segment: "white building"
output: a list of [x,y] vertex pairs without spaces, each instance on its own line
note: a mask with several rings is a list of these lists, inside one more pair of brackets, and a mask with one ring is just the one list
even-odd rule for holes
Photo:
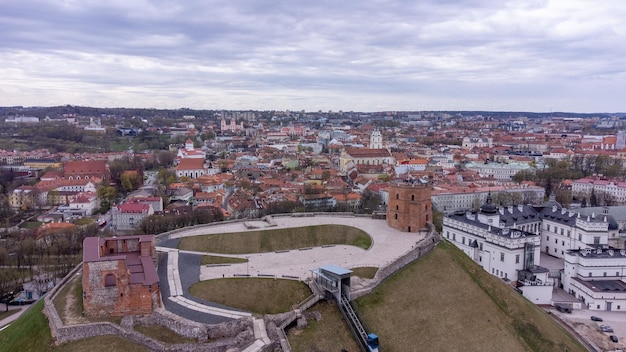
[[606,214],[595,214],[583,216],[579,213],[563,209],[556,205],[544,208],[541,212],[542,224],[541,228],[542,246],[542,251],[552,256],[559,258],[564,258],[567,251],[589,248],[594,248],[600,245],[604,246],[608,245],[609,233],[609,222]]
[[523,206],[503,208],[498,209],[492,202],[491,195],[488,195],[486,203],[482,205],[479,212],[473,213],[460,211],[445,216],[442,231],[444,237],[460,249],[488,272],[507,281],[513,281],[527,298],[538,304],[549,304],[551,299],[553,282],[548,276],[548,270],[539,266],[541,238],[539,234],[541,227],[541,218],[535,209],[529,206]]
[[147,217],[153,214],[154,210],[150,204],[130,203],[124,203],[120,205],[112,207],[111,212],[111,225],[114,231],[132,231]]
[[593,190],[597,195],[601,193],[606,194],[611,196],[617,205],[626,205],[626,182],[613,181],[609,180],[604,180],[592,178],[583,178],[572,182],[572,194],[578,198],[585,197],[589,199]]
[[527,164],[523,163],[495,163],[491,162],[486,164],[484,163],[472,163],[474,162],[466,164],[466,169],[474,171],[478,173],[480,177],[486,178],[488,177],[492,177],[498,180],[507,181],[512,180],[514,175],[523,170],[534,170],[534,168]]
[[580,300],[591,310],[618,311],[626,311],[626,285],[625,281],[626,255],[626,250],[620,250],[605,246],[600,246],[594,249],[569,250],[565,256],[565,262],[562,288]]
[[479,148],[492,148],[493,146],[493,140],[492,138],[480,137],[464,137],[462,141],[462,148],[470,150],[476,147]]

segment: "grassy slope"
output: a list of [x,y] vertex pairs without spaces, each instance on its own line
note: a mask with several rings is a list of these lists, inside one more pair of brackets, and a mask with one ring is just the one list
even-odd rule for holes
[[331,351],[341,352],[342,347],[348,351],[359,351],[359,348],[342,318],[336,304],[324,301],[321,301],[309,309],[309,311],[317,311],[321,313],[322,320],[318,322],[312,319],[308,321],[308,327],[302,330],[298,329],[294,326],[287,331],[288,339],[293,351],[308,352]]
[[0,332],[0,351],[22,352],[39,351],[77,352],[79,351],[102,352],[107,352],[148,351],[144,347],[125,339],[109,335],[96,337],[68,343],[58,346],[53,346],[47,319],[42,311],[43,307],[43,300],[38,302],[7,328]]
[[234,254],[241,254],[267,252],[282,250],[288,250],[307,247],[337,244],[343,244],[352,245],[367,249],[371,246],[371,237],[361,230],[352,227],[341,225],[320,225],[315,226],[234,233],[214,234],[181,238],[178,248],[182,250],[190,250],[215,253]]
[[290,311],[293,305],[298,304],[312,294],[308,286],[302,282],[290,280],[255,278],[242,278],[240,279],[219,279],[203,281],[193,284],[189,289],[191,294],[206,300],[226,305],[232,307],[260,314],[276,314]]
[[538,307],[528,301],[496,278],[487,273],[451,244],[442,243],[434,251],[406,268],[385,282],[373,293],[358,300],[357,303],[371,329],[380,336],[381,346],[385,352],[402,351],[537,351],[587,351]]

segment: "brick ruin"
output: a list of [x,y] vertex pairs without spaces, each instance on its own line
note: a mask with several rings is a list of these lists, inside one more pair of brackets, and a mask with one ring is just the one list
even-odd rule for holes
[[154,236],[148,235],[140,236],[110,237],[105,238],[91,237],[85,238],[83,245],[83,305],[85,317],[100,317],[151,314],[154,308],[161,306],[160,288],[156,268],[156,251],[154,243]]

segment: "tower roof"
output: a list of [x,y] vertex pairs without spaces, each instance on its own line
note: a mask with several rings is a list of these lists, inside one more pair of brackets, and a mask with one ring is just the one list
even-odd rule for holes
[[497,213],[497,209],[493,202],[491,194],[491,192],[489,192],[487,196],[486,202],[480,207],[480,212],[484,214],[495,214]]

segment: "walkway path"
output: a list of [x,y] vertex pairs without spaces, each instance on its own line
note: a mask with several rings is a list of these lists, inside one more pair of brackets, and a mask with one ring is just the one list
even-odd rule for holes
[[[167,266],[159,270],[162,294],[167,309],[188,319],[201,322],[217,322],[252,315],[248,313],[239,311],[201,300],[190,295],[188,291],[189,286],[197,281],[242,275],[286,277],[303,280],[309,277],[311,270],[329,264],[352,268],[363,266],[384,266],[396,260],[414,247],[425,235],[421,234],[401,232],[387,226],[386,221],[362,217],[344,216],[304,216],[300,217],[274,217],[271,225],[261,221],[240,222],[181,231],[172,236],[172,240],[165,241],[157,250],[167,253],[167,259],[159,264]],[[372,246],[366,250],[358,247],[343,245],[318,247],[266,253],[254,253],[243,255],[229,255],[177,250],[178,239],[184,237],[221,233],[255,231],[262,229],[290,228],[326,224],[334,224],[352,226],[363,230],[372,237]],[[199,258],[204,254],[247,258],[249,262],[240,264],[199,267]],[[262,319],[254,319],[256,342],[245,351],[259,350],[265,343],[269,343]],[[196,267],[187,267],[192,260],[198,263]]]

